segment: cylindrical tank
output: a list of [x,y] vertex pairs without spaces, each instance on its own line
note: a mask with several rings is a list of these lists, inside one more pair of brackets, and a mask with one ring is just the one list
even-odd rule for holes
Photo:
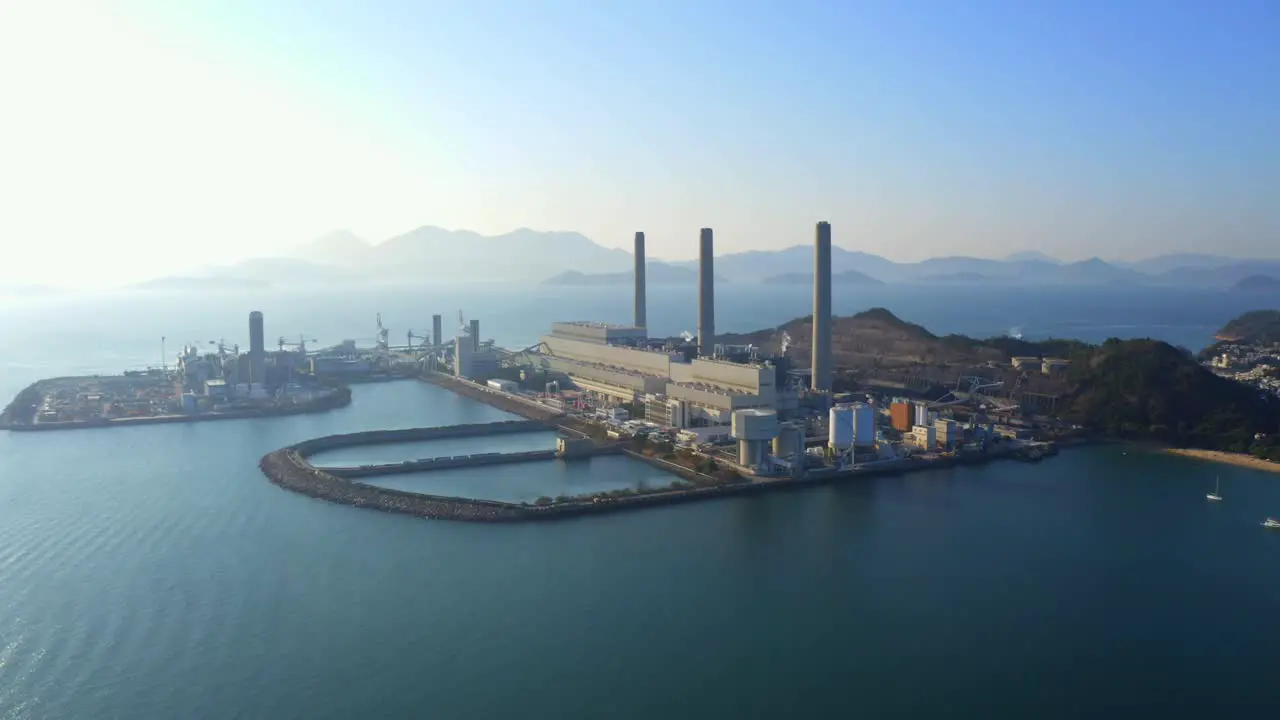
[[803,430],[801,426],[794,423],[784,423],[779,426],[779,433],[773,442],[773,456],[780,458],[784,458],[797,455],[803,452]]
[[831,448],[838,450],[845,450],[852,446],[854,439],[854,411],[852,406],[846,405],[838,405],[829,409],[829,434],[828,443]]
[[871,447],[875,445],[876,431],[876,407],[866,404],[855,404],[853,408],[853,445],[857,447]]
[[758,468],[763,464],[766,444],[765,440],[745,439],[740,439],[738,446],[739,463],[750,468]]

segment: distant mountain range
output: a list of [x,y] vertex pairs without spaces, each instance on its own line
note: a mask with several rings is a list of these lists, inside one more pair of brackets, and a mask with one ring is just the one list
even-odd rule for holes
[[[525,228],[493,237],[467,231],[425,226],[374,245],[344,230],[332,233],[297,248],[287,257],[258,259],[188,274],[192,278],[213,278],[278,286],[307,285],[328,287],[351,284],[413,284],[508,283],[584,286],[630,283],[633,256],[625,250],[603,247],[578,232],[539,232]],[[1147,285],[1226,289],[1253,275],[1280,276],[1280,260],[1246,260],[1206,254],[1174,254],[1133,262],[1108,262],[1097,258],[1067,263],[1033,251],[1015,253],[1001,260],[956,256],[901,264],[873,254],[832,247],[833,284],[1062,285]],[[783,249],[719,254],[716,258],[717,281],[739,283],[806,284],[812,281],[813,247],[798,245]],[[649,260],[646,276],[650,285],[697,283],[697,261]],[[162,285],[179,287],[183,278],[166,278]]]
[[[634,272],[603,273],[587,274],[574,270],[569,270],[557,274],[543,281],[542,285],[573,286],[594,286],[624,284],[629,285],[633,282]],[[678,267],[659,261],[646,262],[645,276],[646,286],[681,285],[696,285],[698,281],[697,269]],[[717,283],[730,281],[725,276],[716,273],[715,278]]]
[[[854,285],[883,285],[883,282],[855,270],[847,270],[832,273],[832,285],[836,287]],[[784,285],[812,285],[814,276],[812,271],[805,273],[788,273],[766,277],[761,280],[761,284]]]
[[1232,285],[1232,290],[1240,292],[1252,292],[1271,293],[1280,292],[1280,280],[1275,277],[1264,275],[1251,275],[1238,281]]

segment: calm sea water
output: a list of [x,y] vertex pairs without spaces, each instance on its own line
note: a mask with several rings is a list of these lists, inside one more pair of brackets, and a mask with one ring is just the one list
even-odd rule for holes
[[[424,384],[357,386],[353,405],[330,414],[233,422],[0,435],[0,718],[689,717],[1132,717],[1148,713],[1177,718],[1231,717],[1274,709],[1280,626],[1280,535],[1258,527],[1263,516],[1280,513],[1280,477],[1114,447],[1072,451],[1038,465],[1009,463],[870,480],[802,491],[531,525],[489,526],[426,521],[327,504],[276,489],[255,468],[262,453],[303,438],[336,432],[505,419],[508,415]],[[504,345],[526,341],[553,317],[626,318],[625,301],[564,292],[518,299],[495,292],[460,300],[439,294],[310,298],[118,300],[4,307],[0,317],[6,396],[35,377],[149,361],[160,334],[194,340],[236,335],[249,303],[267,311],[268,333],[307,332],[329,341],[357,335],[379,309],[393,329],[451,305],[477,308],[484,328]],[[935,299],[882,297],[874,301],[939,331],[1063,334],[1049,317],[1077,318],[1081,336],[1152,335],[1195,347],[1241,308],[1232,298],[1100,297],[1009,297],[1007,292]],[[725,295],[720,322],[727,330],[774,324],[804,311],[802,298]],[[679,331],[689,320],[659,301],[659,330]],[[1225,502],[1203,501],[1220,474]],[[868,303],[845,296],[836,306],[846,313]]]

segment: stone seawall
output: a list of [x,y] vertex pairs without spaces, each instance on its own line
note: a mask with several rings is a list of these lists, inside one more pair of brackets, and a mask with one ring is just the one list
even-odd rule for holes
[[476,467],[527,462],[552,460],[556,458],[556,450],[537,450],[511,453],[489,453],[461,456],[428,458],[395,463],[342,467],[325,467],[324,471],[343,479],[423,472],[464,467]]
[[[558,519],[594,513],[632,509],[726,496],[751,494],[766,489],[766,484],[738,483],[713,487],[690,488],[606,499],[560,502],[549,505],[534,505],[413,493],[368,485],[341,477],[331,471],[313,466],[305,457],[330,445],[325,444],[339,438],[349,444],[360,444],[349,439],[357,436],[364,442],[396,442],[423,431],[446,430],[451,428],[422,428],[408,431],[375,431],[315,439],[269,453],[260,460],[260,468],[273,484],[304,495],[337,503],[428,518],[478,522],[505,522]],[[600,452],[622,452],[633,455],[618,446],[600,448]]]
[[304,457],[323,451],[347,447],[480,436],[510,434],[543,431],[555,431],[554,427],[538,420],[512,420],[487,423],[464,424],[448,426],[386,430],[375,430],[325,436],[303,441],[290,447]]

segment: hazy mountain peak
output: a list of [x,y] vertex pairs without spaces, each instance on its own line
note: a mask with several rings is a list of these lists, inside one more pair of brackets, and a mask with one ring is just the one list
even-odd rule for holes
[[1043,262],[1047,263],[1060,264],[1059,260],[1039,251],[1030,250],[1012,253],[1005,258],[1006,262],[1016,263],[1025,262]]

